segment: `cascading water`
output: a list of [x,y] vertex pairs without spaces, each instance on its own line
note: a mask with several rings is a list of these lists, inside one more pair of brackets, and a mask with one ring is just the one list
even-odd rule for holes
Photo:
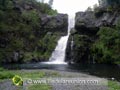
[[52,63],[57,64],[65,64],[64,60],[65,58],[65,52],[68,39],[69,36],[68,35],[66,36],[61,37],[59,41],[58,40],[58,44],[55,49],[53,53],[52,54],[51,58],[48,60]]
[[74,26],[74,17],[69,16],[68,23],[68,32],[67,36],[63,36],[60,38],[56,47],[52,54],[52,55],[49,60],[49,62],[45,62],[45,63],[50,64],[66,64],[65,59],[65,53],[67,45],[67,43],[70,33],[71,28],[75,27]]

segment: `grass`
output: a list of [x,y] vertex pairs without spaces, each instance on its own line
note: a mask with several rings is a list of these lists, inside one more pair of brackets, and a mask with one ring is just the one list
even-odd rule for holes
[[[12,79],[14,75],[18,75],[23,78],[36,78],[51,77],[55,77],[59,76],[59,73],[57,72],[49,72],[45,73],[44,71],[34,70],[6,70],[2,68],[0,68],[0,82],[5,80],[6,79]],[[28,85],[27,89],[25,90],[52,90],[52,87],[50,85],[42,84],[36,84],[32,85]],[[110,81],[109,79],[108,84],[109,89],[107,90],[120,90],[120,83],[116,81]],[[18,87],[18,90],[23,90],[23,88],[22,87]]]
[[[5,81],[3,80],[10,79],[10,80],[16,75],[17,75],[23,78],[34,78],[32,79],[37,78],[52,77],[56,77],[60,75],[56,72],[51,72],[47,73],[47,76],[46,73],[44,71],[34,70],[5,70],[4,68],[0,68],[0,82]],[[52,87],[50,85],[44,84],[35,84],[33,85],[29,85],[25,88],[28,88],[25,90],[52,90]],[[17,90],[23,90],[23,87],[19,86],[18,88],[17,86]]]
[[120,82],[114,81],[108,81],[108,84],[109,90],[120,90]]
[[1,67],[0,66],[0,71],[3,71],[5,69]]
[[11,79],[16,75],[18,75],[23,78],[41,78],[45,76],[45,73],[41,71],[29,71],[29,72],[17,70],[2,70],[4,71],[0,71],[0,79]]
[[47,77],[51,76],[49,77],[59,77],[61,75],[57,72],[47,72],[46,75]]
[[16,75],[20,76],[22,78],[37,78],[50,77],[48,76],[52,77],[56,77],[60,75],[59,74],[58,72],[47,72],[45,73],[44,71],[36,70],[7,70],[3,68],[0,67],[0,80],[9,79],[11,79]]
[[28,86],[28,90],[52,90],[52,87],[48,85],[43,85],[37,84],[39,85],[34,85]]
[[116,61],[115,64],[120,65],[120,61]]

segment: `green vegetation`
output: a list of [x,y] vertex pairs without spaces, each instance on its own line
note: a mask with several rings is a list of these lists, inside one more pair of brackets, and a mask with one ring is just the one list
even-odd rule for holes
[[101,63],[112,63],[117,64],[115,63],[120,63],[120,51],[119,53],[120,49],[120,26],[119,24],[114,28],[106,27],[102,27],[98,33],[99,37],[99,38],[94,44],[92,48],[94,59],[95,57],[96,62]]
[[22,78],[37,78],[50,77],[55,77],[59,76],[59,73],[55,71],[51,72],[46,72],[38,70],[8,70],[1,67],[0,68],[0,80],[9,79],[11,79],[16,75],[20,76]]
[[96,18],[98,18],[102,16],[107,10],[105,8],[95,7],[94,8],[94,13]]
[[[2,81],[10,79],[12,83],[12,80],[14,76],[18,76],[22,78],[23,79],[24,78],[26,78],[35,79],[33,80],[37,79],[47,77],[45,78],[50,77],[58,77],[59,75],[56,71],[48,72],[46,72],[38,70],[8,70],[1,68],[0,69],[0,82],[4,82]],[[29,84],[26,88],[28,90],[52,90],[52,87],[50,85],[46,84],[32,84],[34,85]],[[21,86],[17,86],[18,89],[16,90],[23,90],[23,87]]]
[[59,35],[54,33],[55,34],[50,35],[52,34],[46,34],[42,39],[38,41],[37,46],[37,48],[32,52],[25,52],[24,55],[24,60],[27,61],[31,60],[33,57],[35,60],[39,60],[38,61],[42,59],[43,60],[48,60],[51,55],[51,54],[55,47],[60,36]]
[[[120,34],[119,36],[120,32],[120,23],[118,22],[119,23],[115,26],[111,27],[107,26],[109,27],[100,27],[100,29],[98,33],[97,32],[97,36],[99,36],[99,39],[95,42],[91,48],[93,50],[91,51],[93,58],[97,61],[95,62],[102,63],[107,63],[120,64]],[[104,7],[94,6],[94,11],[96,18],[99,18],[100,17],[105,13],[111,14],[114,13],[114,16],[118,14],[117,13],[120,11],[119,9],[120,5],[120,1],[118,0],[98,0],[103,3],[101,4],[105,4],[102,6]]]
[[41,78],[45,76],[45,74],[46,73],[42,72],[38,71],[40,72],[36,71],[29,72],[17,70],[4,70],[0,72],[0,79],[2,80],[7,79],[11,79],[16,75],[17,75],[23,78]]
[[108,5],[115,7],[115,6],[119,6],[120,5],[120,1],[118,0],[107,0]]
[[[83,35],[75,34],[73,35],[74,43],[73,50],[70,52],[74,52],[70,55],[73,55],[71,56],[74,61],[74,62],[79,63],[89,62],[86,60],[90,59],[88,58],[89,56],[90,50],[89,50],[91,43],[88,36],[87,35]],[[71,36],[71,38],[72,38],[72,37]]]
[[[113,64],[120,64],[120,23],[118,18],[118,21],[114,27],[111,23],[110,26],[106,19],[106,24],[108,25],[104,25],[101,27],[100,25],[98,32],[91,36],[90,36],[89,32],[82,34],[82,32],[78,31],[74,33],[72,32],[71,31],[71,35],[73,38],[74,42],[73,49],[70,54],[70,55],[74,55],[70,57],[75,61],[73,62],[79,62],[80,64],[83,59],[83,62],[89,63],[93,63],[94,60],[96,63]],[[115,14],[113,14],[115,19],[116,17],[117,19],[117,17],[114,15],[119,13],[114,12]],[[99,19],[104,17],[104,16],[99,18],[95,18],[99,20],[101,20]],[[87,29],[85,30],[87,31]],[[108,15],[108,12],[107,13]],[[88,30],[89,31],[89,28]]]
[[[0,3],[0,63],[3,62],[7,63],[20,62],[20,63],[25,62],[29,60],[36,59],[36,61],[47,60],[49,58],[57,43],[57,41],[59,38],[61,36],[55,33],[47,34],[47,32],[51,32],[52,31],[45,30],[42,28],[41,21],[41,17],[43,14],[46,15],[56,15],[57,13],[57,11],[52,9],[48,4],[41,3],[36,1],[37,0],[1,0]],[[15,60],[15,53],[18,53],[18,57],[17,55]]]
[[119,6],[120,2],[119,0],[99,0],[99,2],[106,5],[115,6]]
[[[17,70],[6,70],[2,68],[0,70],[0,82],[1,82],[7,79],[11,79],[12,82],[12,78],[16,75],[17,75],[23,78],[42,78],[46,76],[45,73],[46,72],[40,71],[36,71],[38,70],[33,71],[35,70],[27,71],[21,70],[23,71]],[[28,85],[27,90],[52,90],[52,87],[50,85],[44,84],[38,84],[40,85],[34,84],[36,85]],[[17,86],[18,90],[23,90],[23,87]],[[49,74],[49,75],[53,75],[51,74],[53,73]]]
[[48,85],[42,85],[38,84],[40,85],[34,85],[28,86],[28,90],[52,90],[52,87]]
[[105,12],[113,14],[111,13],[114,13],[116,10],[116,12],[120,11],[119,7],[120,9],[120,0],[99,0],[100,6],[94,5],[94,12],[96,17],[98,18],[102,16]]
[[99,0],[99,1],[101,8],[103,8],[104,11],[105,9],[110,12],[118,10],[120,10],[119,8],[120,6],[120,1],[118,0]]
[[107,90],[120,90],[120,82],[114,81],[108,81],[108,85],[109,89]]

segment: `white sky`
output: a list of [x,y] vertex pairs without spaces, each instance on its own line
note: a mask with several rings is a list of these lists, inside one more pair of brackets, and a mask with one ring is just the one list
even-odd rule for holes
[[[85,11],[89,6],[93,7],[92,6],[97,3],[98,5],[98,0],[54,0],[52,8],[53,7],[55,10],[56,8],[59,13],[66,13],[70,15],[74,15],[76,12],[81,11]],[[45,2],[48,2],[50,0],[45,0]]]

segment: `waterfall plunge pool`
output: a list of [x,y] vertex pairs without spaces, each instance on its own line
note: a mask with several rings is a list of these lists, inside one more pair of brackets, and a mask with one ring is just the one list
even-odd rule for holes
[[39,63],[31,63],[33,64],[27,63],[29,64],[8,64],[2,65],[4,68],[12,70],[17,70],[15,69],[21,70],[25,69],[26,70],[30,69],[34,70],[39,69],[39,70],[43,69],[54,70],[61,71],[76,72],[84,73],[97,76],[100,77],[106,78],[111,79],[109,78],[114,78],[119,81],[120,81],[120,66],[116,65],[112,65],[100,64],[70,64],[72,65],[66,64],[55,64]]

